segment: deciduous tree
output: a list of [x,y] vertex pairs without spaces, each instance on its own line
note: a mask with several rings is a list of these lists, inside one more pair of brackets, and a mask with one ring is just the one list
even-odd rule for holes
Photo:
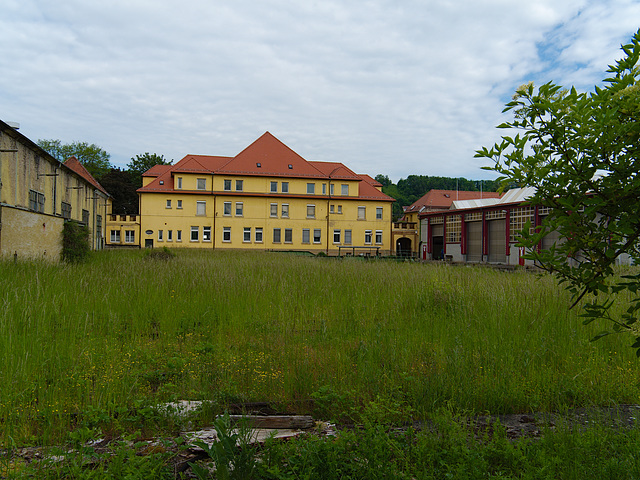
[[[629,44],[621,46],[625,56],[607,69],[608,77],[590,93],[582,93],[573,88],[567,89],[550,82],[537,88],[531,83],[520,87],[505,110],[515,113],[513,120],[498,126],[519,131],[514,135],[503,135],[501,143],[478,151],[477,155],[495,160],[495,165],[488,168],[499,173],[504,184],[514,182],[521,186],[533,186],[538,190],[530,203],[551,209],[545,221],[531,233],[525,227],[520,242],[529,249],[529,257],[537,260],[542,267],[555,274],[572,293],[576,304],[584,300],[585,323],[606,318],[610,327],[595,338],[614,332],[626,332],[634,335],[636,352],[640,357],[640,324],[637,319],[640,312],[640,273],[633,271],[617,276],[614,267],[619,259],[628,255],[636,264],[640,259],[640,87],[639,83],[640,29]],[[557,231],[563,240],[550,249],[538,251],[540,240],[551,231]],[[611,307],[620,294],[630,295],[631,301],[625,313],[614,316]]]
[[131,174],[134,182],[137,187],[138,188],[142,186],[142,174],[155,165],[170,165],[173,161],[167,161],[163,155],[159,155],[154,153],[152,154],[145,152],[145,153],[131,158],[131,160],[127,165],[127,169]]
[[45,139],[39,139],[37,144],[58,160],[63,162],[74,155],[78,160],[89,172],[97,181],[112,168],[109,160],[110,154],[94,144],[76,141],[69,144],[63,144],[60,140],[54,139],[47,140]]

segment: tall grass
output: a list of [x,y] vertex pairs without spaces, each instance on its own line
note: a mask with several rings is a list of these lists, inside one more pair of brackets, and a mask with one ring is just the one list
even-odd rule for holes
[[298,257],[272,253],[179,251],[177,257],[165,261],[144,258],[143,251],[108,251],[95,254],[88,264],[0,263],[0,423],[2,443],[10,436],[23,442],[57,438],[83,416],[176,399],[207,399],[222,403],[236,401],[273,401],[290,410],[330,416],[355,415],[371,401],[397,406],[399,411],[422,417],[446,405],[461,410],[501,413],[552,410],[592,404],[637,403],[639,365],[626,337],[613,336],[591,343],[598,326],[582,327],[578,310],[568,310],[570,299],[551,277],[522,272],[502,272],[480,267]]

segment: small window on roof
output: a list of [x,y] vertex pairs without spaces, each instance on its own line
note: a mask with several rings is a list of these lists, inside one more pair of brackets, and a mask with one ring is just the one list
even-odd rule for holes
[[291,164],[289,164],[288,167],[289,169],[293,169],[293,165]]
[[256,166],[259,168],[261,168],[261,163],[257,162],[259,163],[256,163]]
[[162,180],[160,180],[159,183],[160,185],[164,185],[164,181]]

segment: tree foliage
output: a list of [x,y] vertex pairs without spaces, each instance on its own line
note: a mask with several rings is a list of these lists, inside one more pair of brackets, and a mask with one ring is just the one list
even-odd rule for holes
[[89,144],[85,142],[76,141],[69,144],[63,144],[60,140],[54,139],[47,140],[41,139],[36,143],[55,158],[63,162],[74,155],[78,160],[89,172],[94,178],[98,180],[111,169],[110,158],[110,154],[105,151],[95,144]]
[[112,213],[122,215],[138,214],[138,200],[137,187],[130,172],[128,171],[112,168],[109,172],[101,177],[100,182],[105,189],[112,197]]
[[[583,299],[585,323],[604,318],[612,328],[601,333],[597,338],[616,332],[628,332],[634,336],[636,352],[640,357],[640,324],[637,319],[640,309],[640,274],[633,271],[621,276],[615,276],[614,267],[619,259],[627,255],[637,264],[640,259],[639,243],[640,233],[640,87],[638,82],[640,50],[640,29],[629,44],[622,46],[624,57],[609,68],[602,87],[596,86],[592,93],[580,93],[574,87],[567,90],[551,82],[536,88],[531,83],[520,87],[505,109],[514,113],[514,119],[498,127],[517,130],[515,135],[504,135],[500,144],[478,150],[477,155],[495,160],[495,165],[488,168],[499,173],[503,183],[515,182],[520,185],[536,187],[537,192],[530,202],[551,209],[545,221],[531,235],[526,227],[522,234],[521,243],[528,248],[529,256],[558,277],[572,293],[576,304]],[[539,251],[538,244],[544,236],[555,229],[563,240],[552,249]],[[611,307],[620,294],[632,296],[629,308],[620,316],[613,315]]]
[[62,258],[65,262],[72,263],[78,263],[87,259],[90,254],[90,245],[89,241],[90,233],[88,227],[73,221],[68,221],[63,224],[62,241]]
[[146,152],[143,154],[139,154],[131,158],[131,161],[127,165],[127,170],[131,173],[133,181],[137,188],[142,187],[142,174],[155,165],[170,165],[173,161],[167,161],[164,156],[153,153]]

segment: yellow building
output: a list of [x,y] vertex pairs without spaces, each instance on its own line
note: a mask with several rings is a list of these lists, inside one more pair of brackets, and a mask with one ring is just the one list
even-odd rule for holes
[[367,175],[358,175],[340,163],[307,161],[267,132],[235,157],[188,155],[174,165],[157,165],[144,174],[143,187],[138,190],[140,197],[141,243],[146,247],[172,247],[249,249],[324,252],[331,255],[346,254],[388,254],[391,250],[391,203],[395,200],[381,192],[382,185]]
[[59,260],[62,249],[62,230],[64,221],[73,220],[89,226],[91,249],[100,249],[104,246],[105,217],[110,208],[110,196],[80,163],[73,157],[61,163],[22,134],[14,127],[0,121],[0,256],[8,256]]
[[140,248],[140,215],[118,215],[112,214],[107,216],[106,231],[106,236],[105,241],[107,248],[126,247],[131,247]]

